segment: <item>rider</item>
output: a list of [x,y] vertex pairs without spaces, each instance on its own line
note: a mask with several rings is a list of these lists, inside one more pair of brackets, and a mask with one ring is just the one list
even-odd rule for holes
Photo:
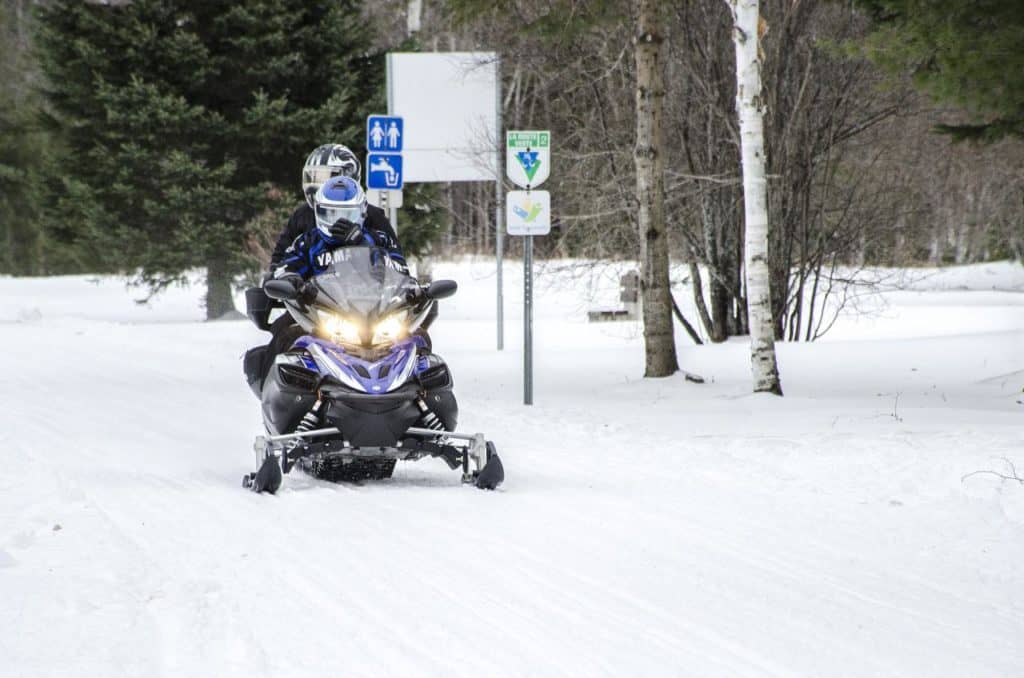
[[395,268],[403,273],[408,273],[406,261],[390,224],[372,219],[372,206],[368,204],[365,193],[353,177],[339,176],[329,179],[321,185],[314,198],[314,213],[315,227],[300,235],[285,252],[278,266],[274,271],[274,277],[280,278],[288,274],[297,274],[305,280],[327,268],[322,255],[340,247],[364,245],[380,247],[386,250]]
[[[371,208],[361,187],[352,177],[337,176],[326,180],[315,194],[313,211],[315,226],[298,237],[285,252],[271,279],[291,279],[297,288],[306,280],[323,271],[330,265],[330,257],[323,256],[339,248],[355,246],[376,246],[385,250],[392,266],[400,272],[407,274],[408,270],[404,256],[392,231],[374,226],[371,221]],[[287,313],[276,320],[270,328],[273,336],[262,358],[262,365],[259,369],[260,381],[269,368],[275,356],[286,350],[304,332]],[[431,343],[424,327],[416,332],[425,339],[428,352]]]
[[[271,272],[279,266],[287,250],[297,238],[312,230],[317,226],[314,214],[314,199],[322,184],[329,179],[338,176],[350,177],[359,183],[361,173],[361,166],[354,153],[343,144],[325,144],[312,151],[306,160],[302,173],[302,185],[305,202],[297,207],[279,236],[271,256],[270,267]],[[398,241],[397,236],[384,211],[376,206],[368,205],[365,224],[370,231],[384,233],[398,250]]]
[[[303,172],[303,187],[306,203],[296,209],[279,238],[271,259],[270,272],[263,280],[297,274],[307,279],[317,272],[316,255],[339,247],[366,244],[384,247],[397,269],[407,272],[405,260],[395,232],[382,209],[367,203],[365,194],[359,186],[360,165],[350,150],[339,144],[328,144],[315,149],[307,159]],[[286,350],[303,333],[288,313],[284,313],[268,327],[273,337],[267,346],[253,349],[247,353],[245,368],[250,384],[260,385],[276,355]],[[435,302],[417,333],[426,340],[428,352],[432,343],[426,330],[437,316],[437,303]],[[265,323],[269,307],[263,309]],[[325,193],[323,189],[325,184],[331,186]]]

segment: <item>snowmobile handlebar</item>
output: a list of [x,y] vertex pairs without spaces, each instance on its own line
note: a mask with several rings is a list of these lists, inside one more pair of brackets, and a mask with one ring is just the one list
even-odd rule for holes
[[263,284],[263,288],[269,298],[281,301],[290,301],[297,300],[305,304],[311,303],[317,297],[317,290],[314,284],[308,281],[304,281],[298,276],[289,275],[281,278],[268,280]]
[[294,300],[298,295],[299,291],[293,280],[286,278],[274,279],[268,280],[264,283],[263,288],[268,297],[279,301]]
[[[264,282],[263,289],[268,297],[280,301],[287,301],[298,300],[304,303],[311,303],[317,295],[317,287],[310,281],[304,281],[297,275],[288,275],[278,279],[270,279]],[[416,296],[423,295],[431,299],[439,300],[451,297],[456,293],[458,286],[454,280],[436,280],[425,286],[420,285]]]
[[458,286],[456,282],[452,280],[434,280],[424,290],[425,295],[432,299],[444,299],[452,296],[456,293]]

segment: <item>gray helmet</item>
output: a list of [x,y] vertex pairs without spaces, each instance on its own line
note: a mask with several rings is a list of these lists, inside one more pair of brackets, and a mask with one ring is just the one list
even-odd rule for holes
[[346,176],[352,178],[358,183],[361,178],[361,165],[353,152],[342,144],[325,144],[314,150],[308,157],[303,168],[302,179],[303,193],[308,204],[313,207],[316,194],[322,184],[329,179],[336,176]]

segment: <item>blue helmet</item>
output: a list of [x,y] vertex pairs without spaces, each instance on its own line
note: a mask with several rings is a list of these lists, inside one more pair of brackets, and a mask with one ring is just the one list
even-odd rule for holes
[[367,199],[363,190],[353,178],[345,176],[339,176],[328,179],[321,185],[314,198],[314,209],[317,226],[323,234],[330,236],[330,229],[341,219],[360,225],[364,223],[367,210]]

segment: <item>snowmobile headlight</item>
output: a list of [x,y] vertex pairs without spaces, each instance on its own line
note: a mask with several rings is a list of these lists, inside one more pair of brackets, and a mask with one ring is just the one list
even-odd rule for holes
[[404,311],[388,316],[375,325],[372,340],[372,344],[394,343],[406,330],[406,318],[407,314]]
[[351,344],[360,344],[362,340],[360,327],[357,323],[338,315],[322,313],[321,330],[333,340]]

